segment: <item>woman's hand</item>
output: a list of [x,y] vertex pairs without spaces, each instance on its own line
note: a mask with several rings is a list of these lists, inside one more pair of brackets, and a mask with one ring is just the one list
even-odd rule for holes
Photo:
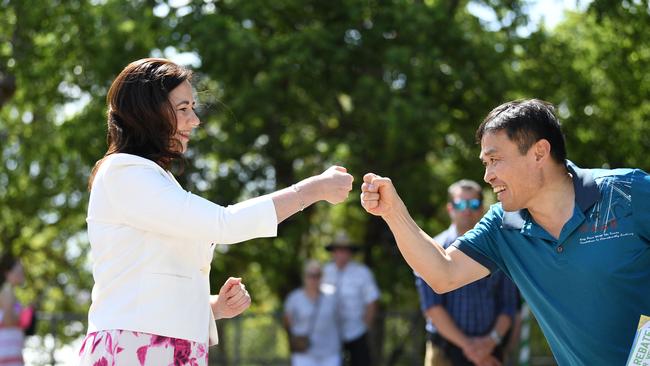
[[352,189],[352,183],[354,179],[352,175],[348,174],[346,168],[339,166],[332,166],[319,175],[315,177],[320,189],[321,199],[326,201],[332,204],[336,204],[344,201],[348,197],[349,193]]
[[215,319],[232,318],[240,314],[250,306],[251,302],[251,298],[240,278],[230,277],[221,288],[218,295],[211,296],[210,302]]
[[295,213],[302,210],[319,201],[324,200],[332,204],[342,203],[347,197],[352,189],[353,178],[344,167],[338,166],[332,166],[320,174],[305,179],[289,187],[271,194],[276,211],[277,222],[279,223]]

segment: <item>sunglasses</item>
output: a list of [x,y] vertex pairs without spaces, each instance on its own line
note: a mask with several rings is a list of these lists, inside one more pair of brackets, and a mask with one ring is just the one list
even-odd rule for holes
[[319,278],[321,277],[321,273],[308,273],[307,272],[306,277],[315,278]]
[[469,209],[473,210],[474,211],[479,210],[481,206],[481,200],[477,199],[473,199],[467,200],[460,199],[462,200],[454,200],[452,203],[453,209],[459,211],[463,211]]

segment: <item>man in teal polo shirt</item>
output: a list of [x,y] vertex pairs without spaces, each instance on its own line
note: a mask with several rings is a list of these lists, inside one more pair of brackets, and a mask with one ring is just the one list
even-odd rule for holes
[[477,225],[445,250],[417,227],[389,179],[369,173],[364,176],[361,198],[363,207],[370,213],[382,217],[389,226],[406,261],[436,292],[443,293],[479,279],[499,268],[513,279],[533,311],[560,365],[624,365],[631,347],[640,315],[650,315],[650,176],[641,170],[624,169],[608,170],[579,168],[567,160],[564,140],[559,123],[550,104],[536,99],[507,102],[491,111],[478,128],[477,139],[481,145],[480,157],[485,166],[484,180],[491,185],[500,202],[494,205]]

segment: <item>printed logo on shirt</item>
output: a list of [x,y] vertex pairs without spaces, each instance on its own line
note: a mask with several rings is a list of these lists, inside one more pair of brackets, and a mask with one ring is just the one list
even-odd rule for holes
[[590,211],[583,225],[578,229],[581,236],[579,239],[579,244],[590,244],[606,240],[617,239],[628,236],[633,236],[634,232],[628,231],[621,227],[621,220],[631,215],[632,210],[631,203],[631,178],[627,179],[616,179],[612,177],[605,177],[601,184],[601,198],[598,202]]
[[622,238],[628,236],[632,236],[635,234],[632,232],[621,232],[615,231],[617,232],[605,232],[598,234],[589,235],[579,238],[579,244],[589,244],[606,240],[617,239]]

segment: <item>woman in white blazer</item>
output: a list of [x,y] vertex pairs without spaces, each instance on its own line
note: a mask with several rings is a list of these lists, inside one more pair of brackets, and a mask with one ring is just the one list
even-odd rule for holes
[[94,284],[88,322],[88,332],[80,351],[80,365],[207,365],[207,348],[217,342],[215,319],[234,317],[250,305],[250,298],[239,278],[229,278],[216,296],[210,296],[209,274],[214,245],[235,243],[258,237],[276,236],[278,223],[315,202],[324,200],[334,204],[346,199],[352,187],[352,178],[344,168],[335,166],[282,190],[226,207],[220,206],[184,190],[169,171],[172,162],[183,157],[193,130],[201,123],[194,111],[195,104],[191,83],[191,71],[164,59],[150,59],[133,61],[115,79],[108,93],[108,152],[95,166],[89,180],[90,196],[87,220],[93,267]]

